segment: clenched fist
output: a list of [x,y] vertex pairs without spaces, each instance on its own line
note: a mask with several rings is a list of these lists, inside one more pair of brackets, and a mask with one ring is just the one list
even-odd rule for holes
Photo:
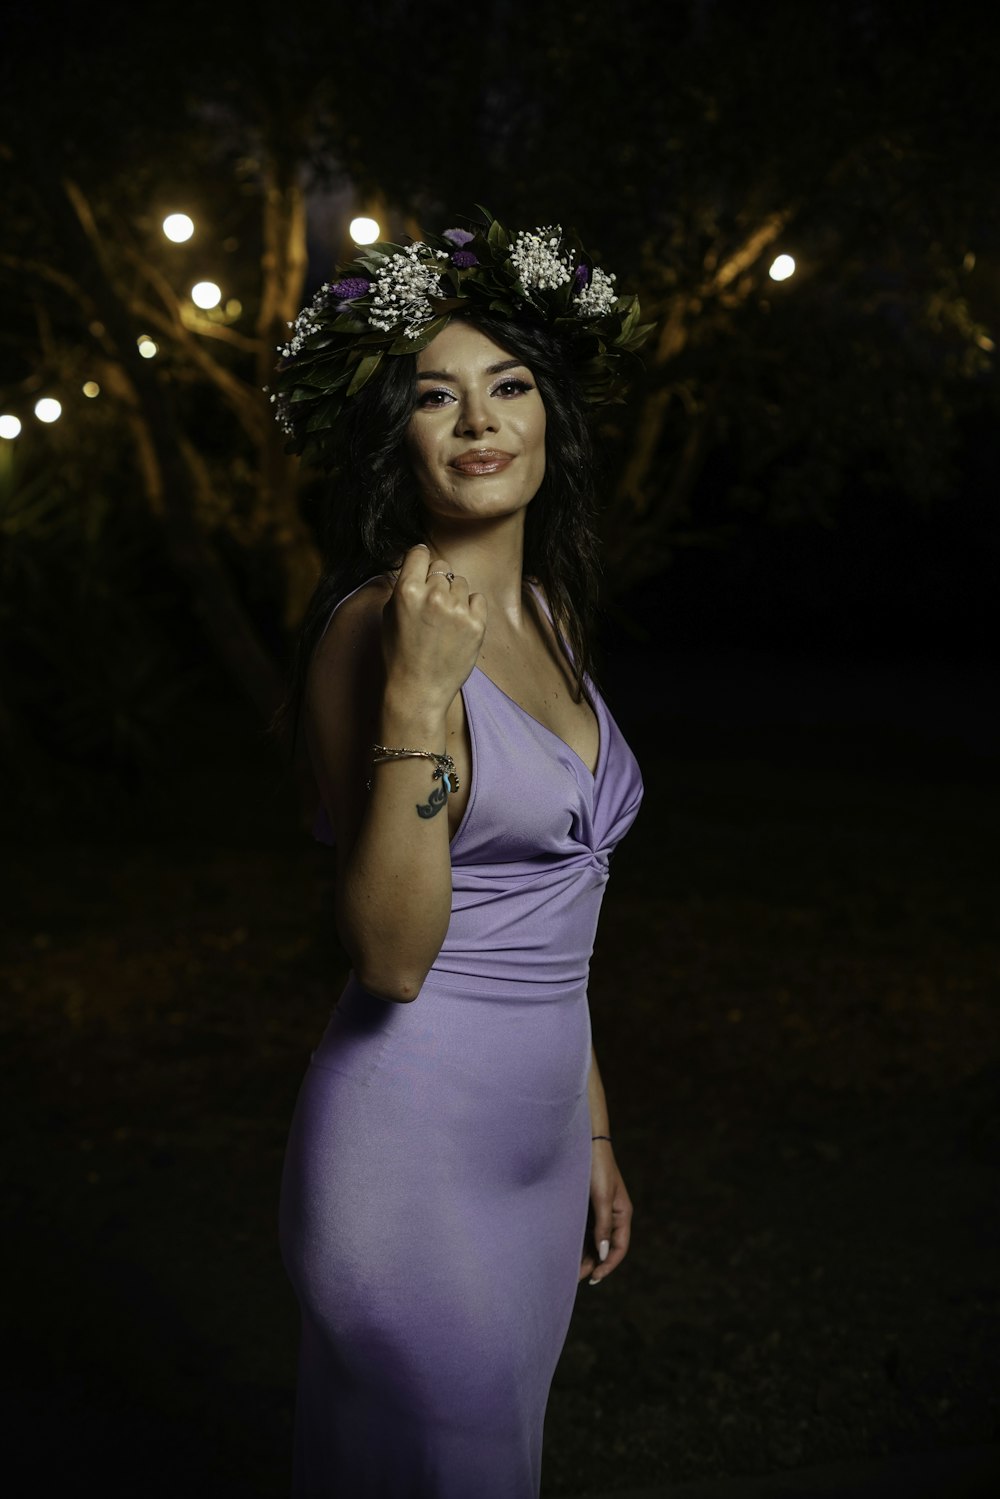
[[444,557],[435,557],[423,543],[407,551],[392,593],[384,608],[382,638],[387,687],[396,698],[409,698],[428,712],[444,714],[477,662],[486,628],[487,610],[485,595],[470,592],[467,578],[453,573]]

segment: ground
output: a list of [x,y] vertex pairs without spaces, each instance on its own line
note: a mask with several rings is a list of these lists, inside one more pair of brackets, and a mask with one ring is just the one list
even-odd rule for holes
[[[996,855],[998,742],[987,720],[988,676],[941,661],[838,666],[734,653],[619,664],[606,691],[642,763],[648,793],[637,825],[615,856],[593,968],[591,1006],[618,1158],[636,1206],[633,1252],[604,1287],[581,1289],[549,1404],[543,1489],[546,1499],[998,1440],[1000,1049]],[[286,1493],[298,1320],[276,1249],[276,1207],[283,1143],[299,1080],[346,970],[332,930],[330,856],[304,834],[270,751],[238,709],[199,722],[169,783],[119,808],[115,822],[66,816],[59,828],[25,828],[8,808],[13,853],[1,976],[10,996],[2,1024],[12,1122],[3,1151],[8,1197],[17,1211],[9,1349],[18,1419],[37,1493],[100,1472],[104,1493],[249,1499]],[[654,670],[661,710],[644,707]]]

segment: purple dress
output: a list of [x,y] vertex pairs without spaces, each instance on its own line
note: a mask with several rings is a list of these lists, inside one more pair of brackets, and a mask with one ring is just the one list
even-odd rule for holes
[[[601,731],[597,772],[475,667],[462,689],[472,749],[471,794],[451,846],[453,898],[448,935],[414,1003],[380,1000],[350,976],[301,1084],[286,1151],[280,1211],[281,1251],[302,1312],[293,1462],[295,1499],[538,1499],[543,1421],[550,1386],[574,1306],[589,1205],[591,1134],[587,1091],[591,1035],[587,991],[589,963],[612,850],[635,819],[643,791],[638,765],[595,686],[586,683]],[[313,832],[324,842],[333,840],[323,811]]]

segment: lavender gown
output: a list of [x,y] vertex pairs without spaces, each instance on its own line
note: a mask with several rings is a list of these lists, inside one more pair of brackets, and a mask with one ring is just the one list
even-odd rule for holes
[[[472,748],[471,795],[452,844],[453,898],[448,936],[415,1002],[401,1005],[372,996],[351,975],[306,1071],[291,1125],[282,1182],[280,1233],[282,1255],[302,1312],[293,1466],[295,1499],[535,1499],[539,1493],[544,1409],[574,1303],[588,1214],[591,1140],[587,1087],[590,1058],[588,971],[611,852],[635,819],[643,791],[638,765],[594,685],[586,684],[601,729],[597,772],[475,667],[462,689]],[[329,821],[321,810],[313,833],[332,843]]]

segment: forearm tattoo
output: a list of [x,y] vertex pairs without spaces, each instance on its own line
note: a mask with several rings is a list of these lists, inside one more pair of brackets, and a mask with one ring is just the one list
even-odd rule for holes
[[419,816],[425,820],[437,815],[447,803],[449,793],[445,785],[439,785],[434,787],[430,793],[427,803],[423,804],[416,804],[416,809]]

